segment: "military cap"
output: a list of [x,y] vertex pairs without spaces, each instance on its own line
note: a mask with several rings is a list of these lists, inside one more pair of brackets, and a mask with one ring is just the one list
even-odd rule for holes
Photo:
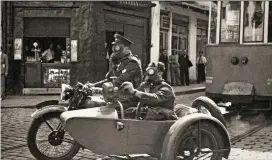
[[124,44],[126,46],[130,46],[131,44],[135,44],[133,42],[122,36],[116,33],[117,34],[114,34],[115,41],[111,44]]

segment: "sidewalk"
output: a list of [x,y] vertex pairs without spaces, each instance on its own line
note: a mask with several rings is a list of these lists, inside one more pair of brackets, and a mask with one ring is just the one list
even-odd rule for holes
[[[67,102],[60,101],[60,95],[28,95],[26,96],[9,96],[4,99],[6,100],[2,100],[1,103],[1,108],[35,108],[36,105],[44,101],[51,100],[59,100],[60,104],[64,104]],[[176,95],[191,94],[193,93],[205,91],[205,85],[203,84],[192,84],[189,86],[177,86],[173,87],[174,90]]]

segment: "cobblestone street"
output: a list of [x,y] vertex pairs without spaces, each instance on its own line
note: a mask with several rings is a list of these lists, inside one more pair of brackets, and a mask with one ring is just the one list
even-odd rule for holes
[[[1,132],[1,159],[6,160],[30,160],[34,158],[30,153],[27,147],[26,142],[26,138],[27,132],[32,120],[30,116],[36,109],[26,108],[6,108],[1,110],[1,123],[2,127]],[[250,160],[272,160],[272,126],[267,126],[256,133],[246,138],[232,146],[231,154],[229,159],[234,160],[243,160],[241,159]],[[204,94],[203,92],[188,95],[184,95],[177,97],[177,103],[181,103],[190,105],[195,98]],[[89,160],[102,158],[103,157],[86,150],[80,151],[74,159],[81,159],[79,160],[89,159]]]

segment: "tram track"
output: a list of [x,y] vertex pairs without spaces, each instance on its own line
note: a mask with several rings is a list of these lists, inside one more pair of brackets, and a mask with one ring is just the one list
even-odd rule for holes
[[[249,130],[231,138],[231,143],[232,145],[241,140],[257,132],[263,128],[269,125],[270,124],[272,124],[272,119],[268,119],[270,120],[266,120],[266,121],[261,123],[261,124],[256,126]],[[230,112],[226,114],[224,114],[224,116],[225,120],[229,120],[233,117],[239,113],[236,112]]]
[[[268,119],[270,120],[266,120],[263,124],[262,122],[261,124],[256,126],[249,130],[243,133],[238,135],[231,138],[231,145],[234,145],[235,143],[240,141],[248,137],[262,129],[271,124],[272,124],[272,119]],[[231,113],[224,114],[224,118],[227,120],[228,120],[234,116],[237,115],[237,112],[229,112]],[[211,157],[213,155],[211,154],[207,154],[203,156],[202,156],[196,159],[199,160],[205,160]]]
[[264,123],[262,123],[262,124],[255,127],[239,135],[232,138],[231,139],[231,143],[232,145],[241,140],[257,132],[270,124],[272,124],[272,120],[269,120]]

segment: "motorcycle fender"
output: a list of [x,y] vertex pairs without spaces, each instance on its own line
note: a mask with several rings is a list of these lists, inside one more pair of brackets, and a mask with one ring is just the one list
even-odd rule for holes
[[36,119],[43,115],[48,114],[46,113],[57,112],[63,112],[67,111],[67,108],[63,106],[59,105],[50,105],[45,107],[44,107],[37,110],[33,113],[32,112],[31,117],[35,118]]
[[38,109],[39,109],[46,106],[53,105],[58,105],[59,103],[59,101],[57,100],[47,100],[49,101],[45,101],[37,104],[36,107]]
[[[188,115],[187,115],[176,121],[170,128],[164,140],[163,147],[165,149],[171,149],[171,146],[168,146],[173,143],[171,141],[177,140],[169,137],[175,137],[179,136],[177,134],[185,130],[187,130],[190,125],[200,120],[207,120],[213,122],[220,130],[220,131],[224,138],[224,149],[228,149],[228,151],[224,152],[224,157],[227,158],[228,158],[230,152],[231,146],[230,137],[227,130],[223,124],[217,119],[209,115],[208,115],[201,113],[196,113]],[[174,135],[175,134],[177,135]],[[166,147],[168,148],[165,148]]]

